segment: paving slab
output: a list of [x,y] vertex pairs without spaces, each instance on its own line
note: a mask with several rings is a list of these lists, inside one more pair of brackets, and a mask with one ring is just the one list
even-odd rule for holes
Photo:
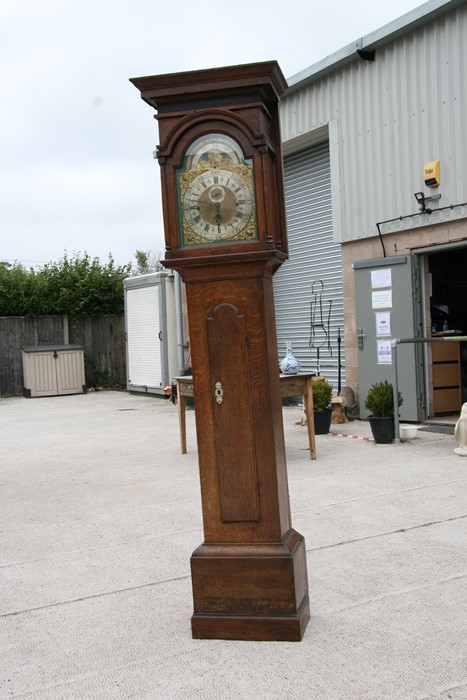
[[84,395],[36,399],[12,398],[0,400],[0,698],[47,700],[102,698],[235,699],[324,698],[328,700],[463,700],[467,699],[466,640],[467,459],[455,455],[452,434],[419,431],[417,439],[396,445],[375,445],[365,420],[332,427],[332,435],[317,436],[317,461],[309,460],[306,429],[296,424],[301,409],[287,406],[283,411],[293,526],[306,537],[312,619],[300,643],[251,642],[191,639],[192,596],[189,561],[192,550],[203,541],[194,413],[187,410],[187,455],[180,455],[177,407],[163,399],[120,392],[97,392]]

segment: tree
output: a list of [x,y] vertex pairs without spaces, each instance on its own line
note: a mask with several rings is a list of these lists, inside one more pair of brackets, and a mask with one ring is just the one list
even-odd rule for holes
[[137,266],[133,273],[136,275],[141,275],[161,271],[165,269],[161,262],[162,254],[160,253],[155,253],[151,250],[146,251],[136,250],[135,255]]
[[124,291],[123,282],[131,273],[131,264],[116,266],[111,253],[106,264],[102,264],[98,258],[92,258],[86,253],[71,257],[65,252],[64,257],[57,262],[50,262],[37,271],[32,269],[28,270],[18,263],[9,266],[0,262],[0,316],[29,316],[59,314],[66,314],[76,317],[124,313]]

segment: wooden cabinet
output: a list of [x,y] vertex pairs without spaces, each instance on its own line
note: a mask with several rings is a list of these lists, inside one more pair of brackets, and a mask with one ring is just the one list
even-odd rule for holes
[[460,360],[460,349],[459,342],[437,342],[432,344],[432,368],[434,415],[459,412],[461,404],[461,383]]

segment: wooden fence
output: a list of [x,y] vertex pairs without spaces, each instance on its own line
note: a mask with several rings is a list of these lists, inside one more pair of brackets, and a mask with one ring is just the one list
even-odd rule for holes
[[84,348],[86,379],[87,386],[111,386],[115,388],[124,388],[126,383],[125,323],[123,314],[98,317],[85,317],[76,319],[65,316],[17,317],[0,317],[0,395],[21,395],[23,391],[22,347],[33,346],[77,344]]

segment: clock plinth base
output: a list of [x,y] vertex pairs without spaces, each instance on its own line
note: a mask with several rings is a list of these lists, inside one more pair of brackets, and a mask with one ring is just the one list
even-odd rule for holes
[[296,616],[275,617],[271,616],[209,615],[193,614],[192,619],[192,638],[197,639],[215,639],[253,641],[281,641],[298,642],[302,640],[310,616],[308,599]]
[[192,633],[194,638],[208,638],[269,641],[301,641],[310,617],[305,544],[302,536],[292,528],[281,543],[271,544],[203,544],[193,552],[191,559],[194,605],[194,613],[192,617]]

